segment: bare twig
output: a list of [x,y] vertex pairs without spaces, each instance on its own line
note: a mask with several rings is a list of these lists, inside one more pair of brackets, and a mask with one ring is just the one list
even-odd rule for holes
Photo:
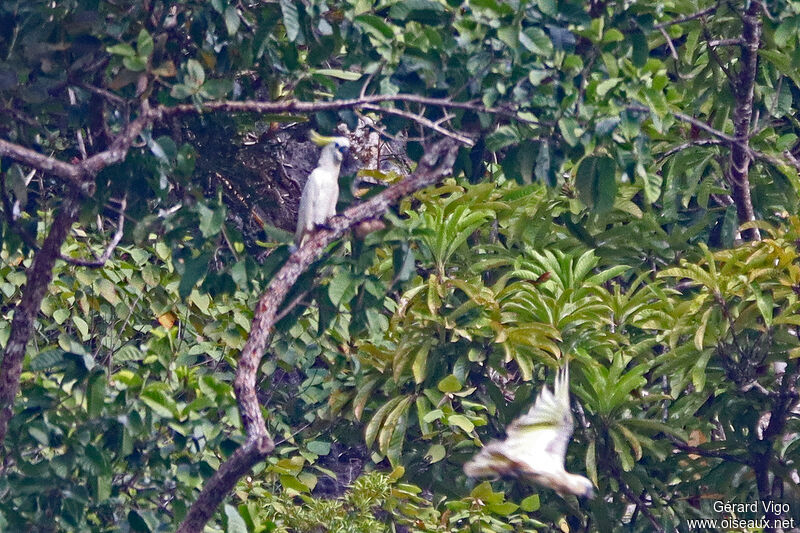
[[680,152],[692,146],[697,146],[720,145],[725,144],[722,140],[716,139],[695,139],[697,140],[688,141],[674,147],[659,155],[657,159],[660,161],[678,152]]
[[421,125],[453,139],[463,144],[470,146],[474,146],[474,141],[468,137],[457,133],[452,132],[423,116],[409,112],[393,108],[386,108],[379,106],[370,104],[366,104],[361,107],[369,110],[381,112],[398,116],[414,121]]
[[[733,85],[736,81],[735,76],[721,59],[717,51],[716,47],[708,45],[708,52],[709,54],[717,65],[723,72],[728,80]],[[707,43],[711,43],[711,36],[705,24],[703,24],[703,35]],[[735,84],[734,88],[735,91]]]
[[727,39],[708,40],[707,43],[710,47],[717,47],[734,46],[743,44],[743,40],[740,38],[731,38]]
[[687,444],[672,435],[668,436],[674,447],[686,453],[711,458],[722,459],[726,461],[733,462],[745,465],[750,465],[749,457],[745,456],[739,456],[719,450],[710,450]]
[[679,57],[676,50],[673,42],[671,38],[665,29],[662,27],[658,28],[662,34],[665,39],[669,49],[672,56],[675,61],[679,61]]
[[83,83],[85,84],[78,85],[84,89],[105,99],[114,104],[123,106],[127,104],[126,100],[107,90],[106,89]]
[[373,72],[369,74],[362,87],[360,93],[360,98],[364,98],[369,85],[375,76],[381,72],[386,62],[383,58],[378,66]]
[[680,24],[686,22],[700,18],[714,12],[719,6],[719,2],[710,7],[692,14],[681,17],[662,23],[654,25],[654,28],[658,29],[662,29],[676,24]]
[[622,478],[620,471],[615,459],[611,459],[611,467],[612,473],[617,480],[621,490],[628,500],[636,506],[637,510],[641,512],[647,518],[658,533],[665,533],[665,531],[656,519],[646,502],[640,497],[634,493]]
[[9,157],[20,163],[53,175],[63,179],[72,185],[78,187],[82,186],[82,177],[80,168],[75,165],[61,161],[57,159],[43,155],[38,152],[16,144],[0,139],[0,155]]
[[61,259],[73,265],[94,268],[102,268],[111,256],[114,250],[121,240],[124,234],[124,229],[126,202],[126,196],[120,202],[120,206],[117,230],[106,248],[102,254],[94,260],[87,260],[70,257],[60,254]]

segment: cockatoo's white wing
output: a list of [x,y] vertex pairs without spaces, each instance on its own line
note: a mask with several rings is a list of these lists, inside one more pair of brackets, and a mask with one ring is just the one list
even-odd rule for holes
[[317,167],[311,172],[304,186],[298,210],[298,216],[295,237],[295,244],[300,245],[305,234],[314,230],[315,226],[323,225],[328,219],[336,214],[336,205],[339,193],[338,179],[342,160],[349,147],[349,139],[342,137],[324,137],[313,132],[312,140],[316,143],[324,146],[321,152]]
[[298,210],[298,219],[295,237],[296,242],[299,243],[304,233],[314,230],[315,225],[322,224],[335,213],[335,203],[333,213],[328,212],[331,197],[338,198],[338,187],[337,178],[330,169],[317,167],[308,177],[303,190]]
[[529,412],[513,421],[507,429],[507,438],[502,441],[492,441],[464,466],[465,472],[471,477],[504,475],[525,478],[556,490],[560,495],[570,493],[582,496],[592,496],[592,486],[588,479],[568,473],[563,469],[568,442],[573,432],[573,418],[570,410],[567,366],[557,373],[553,392],[544,386]]
[[519,442],[520,452],[527,456],[529,465],[537,469],[551,469],[555,463],[562,471],[568,443],[573,433],[574,423],[570,408],[568,382],[568,369],[565,365],[557,374],[552,393],[545,385],[529,412],[514,420],[507,429],[506,443],[514,445]]

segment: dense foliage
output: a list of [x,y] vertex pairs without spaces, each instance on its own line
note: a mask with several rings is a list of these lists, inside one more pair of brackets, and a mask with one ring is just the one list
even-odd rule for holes
[[[578,1],[230,2],[72,2],[3,2],[0,13],[0,139],[62,161],[82,161],[108,148],[130,124],[158,106],[166,112],[138,135],[123,161],[104,167],[82,193],[39,161],[1,144],[2,214],[0,344],[6,350],[16,314],[57,213],[75,197],[81,208],[63,244],[27,346],[10,424],[0,454],[0,531],[165,531],[178,525],[208,480],[245,440],[233,383],[258,300],[290,253],[283,232],[267,225],[253,237],[248,211],[283,209],[281,195],[246,199],[234,173],[222,177],[207,138],[240,151],[254,132],[268,159],[307,120],[324,132],[371,122],[385,140],[400,138],[413,168],[434,136],[465,138],[450,179],[408,197],[385,214],[386,227],[360,238],[351,234],[331,245],[292,288],[280,310],[256,387],[276,449],[241,480],[207,526],[211,531],[617,531],[685,531],[691,518],[722,519],[714,501],[787,503],[789,511],[743,516],[800,519],[798,397],[800,254],[798,134],[800,6],[797,2]],[[517,480],[474,482],[460,470],[464,462],[519,415],[566,360],[570,360],[575,433],[567,453],[567,471],[585,473],[597,487],[596,500],[577,502]],[[408,99],[252,116],[225,104],[228,100],[324,102],[372,96],[407,95]],[[100,255],[119,227],[121,240],[99,269],[74,261]],[[378,165],[358,175],[393,184],[403,173]],[[338,210],[363,200],[345,191]],[[278,191],[284,175],[261,176]]]

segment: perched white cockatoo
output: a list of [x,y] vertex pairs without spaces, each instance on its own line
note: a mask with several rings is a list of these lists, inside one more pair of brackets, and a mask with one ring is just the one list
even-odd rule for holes
[[573,419],[570,408],[568,366],[564,365],[556,376],[553,394],[545,385],[528,413],[514,420],[507,429],[507,438],[502,441],[493,441],[483,447],[477,455],[464,465],[464,471],[470,477],[493,476],[521,477],[554,490],[563,497],[570,494],[590,498],[594,497],[594,487],[590,480],[582,476],[566,472],[564,468],[567,446],[573,431]]
[[295,241],[297,247],[301,244],[306,234],[314,230],[316,226],[324,225],[327,220],[336,214],[336,206],[339,194],[338,180],[342,161],[350,146],[349,140],[344,137],[328,137],[322,136],[312,131],[310,138],[316,144],[323,147],[317,166],[310,174],[305,184],[299,205]]

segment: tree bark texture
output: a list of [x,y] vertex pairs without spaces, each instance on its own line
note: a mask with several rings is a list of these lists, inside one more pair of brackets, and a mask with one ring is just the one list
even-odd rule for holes
[[53,222],[40,250],[36,253],[31,266],[28,270],[21,298],[14,311],[10,334],[0,368],[0,447],[2,447],[13,412],[14,401],[19,388],[19,383],[25,351],[33,332],[33,327],[43,299],[49,287],[53,274],[53,266],[60,255],[60,251],[73,223],[77,218],[81,206],[76,191],[72,190],[65,199]]
[[[751,196],[749,177],[749,170],[752,159],[749,144],[750,128],[753,112],[754,90],[758,64],[758,51],[761,35],[760,2],[752,0],[742,16],[743,26],[741,53],[741,65],[733,91],[736,99],[736,104],[733,117],[736,142],[732,144],[729,159],[729,178],[731,192],[737,211],[738,220],[740,224],[755,220],[755,216]],[[755,227],[743,231],[743,237],[748,240],[760,240],[760,233]]]
[[240,478],[274,449],[274,444],[268,433],[256,392],[256,376],[280,305],[297,279],[323,252],[330,243],[361,222],[379,217],[391,206],[407,195],[435,183],[451,173],[458,149],[457,141],[447,138],[430,147],[422,157],[416,170],[411,176],[363,203],[352,207],[328,222],[328,229],[320,229],[297,250],[275,276],[258,301],[251,327],[251,331],[240,356],[234,387],[241,416],[248,439],[219,469],[207,482],[178,529],[178,533],[199,533]]

